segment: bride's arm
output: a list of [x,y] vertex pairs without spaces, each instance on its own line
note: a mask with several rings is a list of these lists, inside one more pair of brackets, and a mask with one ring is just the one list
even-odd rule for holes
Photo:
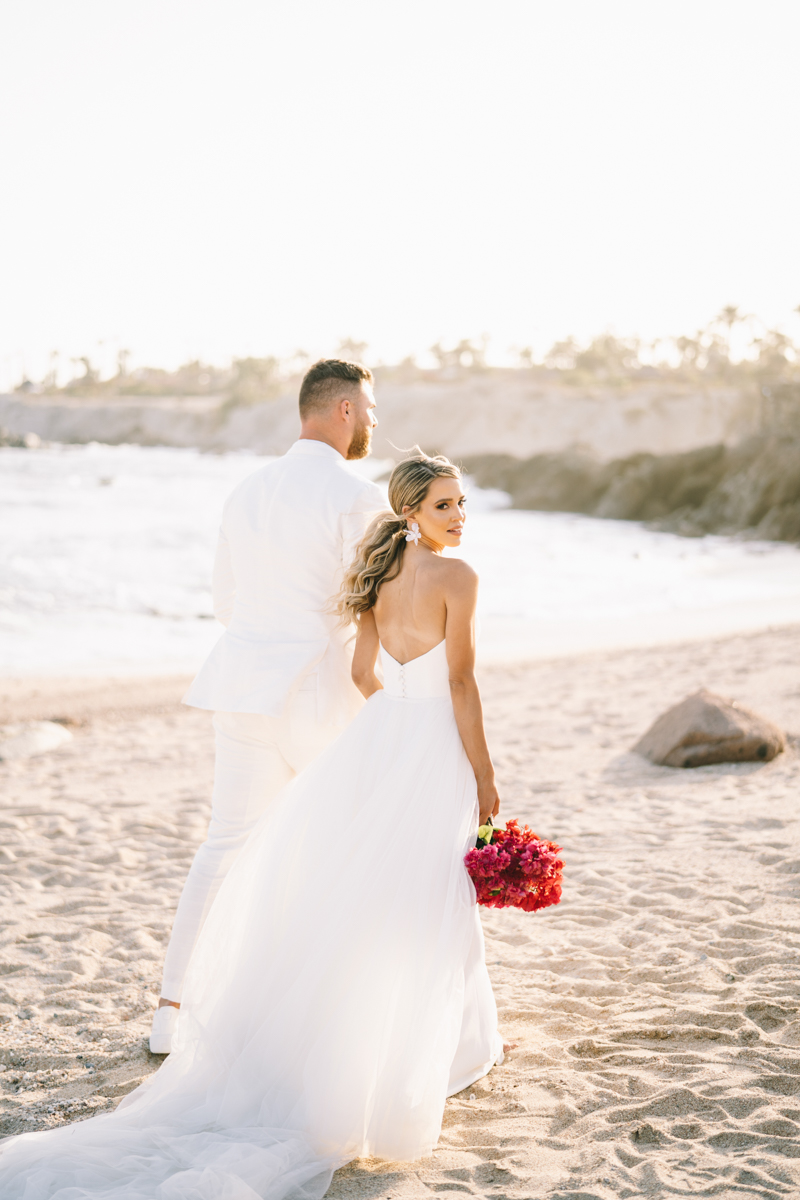
[[379,647],[378,631],[372,609],[360,615],[353,659],[351,675],[354,683],[361,693],[367,699],[378,690],[382,690],[382,684],[375,673],[375,669]]
[[494,769],[486,740],[480,694],[475,674],[475,620],[478,586],[478,576],[464,561],[452,560],[448,565],[448,584],[445,595],[446,609],[446,646],[452,702],[456,721],[463,745],[476,777],[481,824],[499,811],[500,801],[495,782]]

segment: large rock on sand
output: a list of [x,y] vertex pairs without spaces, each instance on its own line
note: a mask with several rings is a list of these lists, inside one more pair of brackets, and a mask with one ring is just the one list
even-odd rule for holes
[[57,722],[39,721],[15,725],[0,726],[0,761],[32,757],[56,749],[72,739],[71,733]]
[[632,749],[656,764],[679,768],[687,768],[723,762],[770,761],[785,748],[786,741],[784,733],[767,719],[735,702],[701,689],[661,715]]

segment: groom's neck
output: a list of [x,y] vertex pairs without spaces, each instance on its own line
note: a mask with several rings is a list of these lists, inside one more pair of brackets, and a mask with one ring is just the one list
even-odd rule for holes
[[309,440],[321,442],[333,448],[344,458],[346,458],[350,442],[349,431],[334,430],[313,422],[303,422],[299,440]]

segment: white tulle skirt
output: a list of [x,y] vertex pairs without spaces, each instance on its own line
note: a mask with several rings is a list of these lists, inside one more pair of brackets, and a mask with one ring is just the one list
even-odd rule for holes
[[502,1055],[475,896],[462,860],[477,826],[476,783],[459,737],[449,699],[404,700],[378,692],[339,739],[290,785],[252,835],[213,905],[190,966],[174,1051],[155,1075],[121,1102],[116,1111],[75,1125],[6,1139],[0,1153],[0,1197],[7,1200],[317,1200],[326,1192],[333,1170],[356,1156],[414,1159],[430,1152],[439,1136],[445,1098],[485,1074]]

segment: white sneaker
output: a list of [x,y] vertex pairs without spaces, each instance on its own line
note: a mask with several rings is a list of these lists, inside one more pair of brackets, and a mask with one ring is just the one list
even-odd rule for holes
[[157,1009],[154,1014],[149,1044],[151,1053],[165,1055],[170,1053],[172,1048],[172,1040],[180,1010],[173,1005],[166,1005]]

